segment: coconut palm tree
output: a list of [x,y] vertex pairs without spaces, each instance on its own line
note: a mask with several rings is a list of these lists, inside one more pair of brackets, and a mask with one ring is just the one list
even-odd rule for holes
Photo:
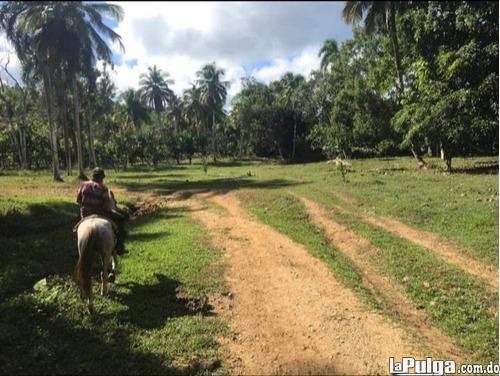
[[23,68],[23,78],[29,78],[34,81],[42,80],[43,84],[45,102],[47,110],[47,115],[49,134],[49,138],[52,154],[53,181],[62,181],[60,174],[58,156],[57,134],[53,120],[53,89],[51,80],[49,58],[48,53],[36,53],[33,44],[33,35],[26,32],[26,13],[30,8],[29,2],[4,2],[1,7],[0,12],[0,22],[2,30],[5,32],[7,38],[15,48],[18,57]]
[[[80,73],[89,70],[98,58],[111,63],[112,51],[101,36],[102,35],[114,42],[118,42],[123,49],[120,36],[103,23],[102,15],[120,21],[123,17],[123,12],[120,6],[103,3],[77,2],[20,2],[13,12],[6,12],[10,17],[6,22],[7,36],[14,44],[20,46],[16,50],[23,50],[19,56],[21,61],[29,53],[34,54],[39,62],[38,66],[42,71],[49,122],[49,126],[56,135],[52,124],[53,88],[53,77],[56,70],[61,67],[66,70],[66,78],[70,80],[73,91],[78,165],[80,178],[84,178],[80,122],[80,110],[78,82]],[[23,37],[9,38],[9,35],[20,35],[29,38],[29,50],[25,48],[26,43],[23,44]],[[53,149],[57,148],[57,141],[52,136]],[[0,11],[0,19],[4,15]]]
[[338,56],[339,51],[338,50],[338,46],[336,40],[332,39],[327,39],[324,43],[319,52],[317,57],[321,57],[320,67],[322,71],[326,71],[329,65],[333,63]]
[[182,118],[183,110],[183,101],[178,97],[174,94],[172,94],[169,100],[169,105],[167,111],[167,116],[171,119],[174,126],[173,132],[175,137],[178,134]]
[[296,147],[297,125],[297,118],[298,106],[301,100],[303,99],[299,93],[299,88],[304,84],[305,80],[304,76],[300,75],[295,75],[291,72],[287,73],[274,85],[277,92],[277,102],[285,108],[289,109],[293,115],[293,129],[292,148],[291,159],[294,159],[295,155]]
[[142,124],[150,120],[150,116],[146,106],[144,104],[139,92],[131,88],[122,93],[122,99],[127,113],[130,117],[136,129],[140,129]]
[[216,159],[215,146],[215,125],[216,115],[222,114],[226,99],[229,85],[229,81],[221,81],[226,72],[222,69],[217,68],[215,62],[204,66],[196,74],[198,78],[196,81],[200,91],[200,98],[201,102],[206,108],[211,115],[207,123],[207,127],[210,129],[212,138],[212,149],[214,160]]
[[164,74],[160,68],[159,70],[155,64],[153,67],[148,67],[148,73],[145,73],[140,76],[140,89],[141,95],[144,99],[147,105],[154,109],[157,115],[159,127],[163,131],[163,126],[161,116],[161,112],[163,112],[167,104],[173,93],[173,91],[168,87],[175,82],[171,79],[168,79],[169,75],[166,71]]
[[[405,11],[404,2],[384,1],[346,1],[342,14],[345,21],[351,24],[357,24],[364,19],[364,29],[367,34],[371,35],[381,30],[386,30],[389,34],[391,38],[398,81],[398,91],[401,97],[404,90],[404,83],[403,76],[396,24],[396,14],[399,9],[400,12]],[[412,146],[411,151],[420,167],[427,165],[419,152],[418,147]]]
[[400,94],[404,89],[404,84],[401,65],[401,60],[399,48],[398,37],[396,26],[396,3],[392,1],[347,1],[342,12],[342,16],[346,22],[354,25],[364,20],[364,29],[367,34],[371,35],[381,30],[386,30],[390,35],[393,47],[393,51],[397,74]]
[[200,98],[201,96],[199,88],[192,84],[190,88],[184,91],[183,96],[183,116],[187,123],[188,123],[198,130],[198,134],[203,121],[204,113],[204,108]]

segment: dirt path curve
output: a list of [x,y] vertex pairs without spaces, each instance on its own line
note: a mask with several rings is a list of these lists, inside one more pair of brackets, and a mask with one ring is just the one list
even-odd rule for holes
[[[179,205],[188,205],[192,208],[191,215],[205,225],[213,236],[214,243],[224,251],[224,261],[227,267],[224,277],[233,297],[214,300],[215,311],[225,319],[236,334],[234,338],[227,339],[224,344],[230,354],[229,367],[234,374],[388,374],[388,357],[393,356],[399,357],[411,355],[422,357],[426,352],[419,345],[415,344],[400,326],[362,304],[354,293],[339,283],[324,264],[310,255],[302,246],[257,220],[242,208],[238,199],[233,193],[181,201]],[[218,204],[205,206],[203,199]]]
[[438,235],[423,231],[417,230],[397,220],[379,216],[363,216],[363,220],[367,223],[374,225],[386,231],[398,236],[406,239],[415,244],[428,249],[446,262],[455,266],[475,276],[485,280],[496,293],[498,291],[499,277],[498,272],[494,266],[486,264],[461,254],[456,248],[439,237]]
[[[418,230],[400,221],[394,219],[381,216],[356,214],[339,207],[335,208],[341,212],[346,212],[352,215],[356,215],[362,220],[367,223],[378,227],[397,236],[404,238],[415,244],[425,248],[429,250],[446,262],[455,266],[475,276],[485,280],[491,287],[494,292],[498,292],[499,284],[499,276],[498,271],[494,265],[489,265],[465,255],[448,241],[435,234],[429,232]],[[340,193],[336,195],[343,201],[353,205],[359,205],[358,201],[345,193]]]
[[326,210],[314,201],[300,197],[308,212],[312,222],[324,229],[327,236],[340,251],[347,256],[362,275],[364,280],[364,286],[369,289],[382,306],[390,312],[394,313],[411,329],[424,340],[433,354],[448,359],[463,359],[467,357],[453,342],[449,337],[431,324],[429,319],[424,311],[417,308],[404,293],[401,286],[393,284],[390,280],[380,274],[369,262],[366,256],[370,254],[376,255],[382,252],[368,241],[345,226],[330,219]]

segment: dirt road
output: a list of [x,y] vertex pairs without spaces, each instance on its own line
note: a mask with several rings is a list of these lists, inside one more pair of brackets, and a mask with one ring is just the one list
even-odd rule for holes
[[[363,304],[353,292],[339,283],[324,264],[310,255],[302,246],[257,220],[243,209],[235,194],[229,193],[188,200],[181,203],[202,210],[193,210],[192,215],[209,229],[215,244],[224,251],[224,260],[227,266],[225,277],[230,293],[226,298],[216,299],[214,303],[216,313],[226,319],[235,335],[225,341],[224,345],[229,353],[228,369],[237,374],[386,374],[388,370],[388,360],[390,356],[400,357],[410,355],[421,357],[427,353],[427,349],[416,343],[400,326]],[[204,206],[203,199],[218,205]]]

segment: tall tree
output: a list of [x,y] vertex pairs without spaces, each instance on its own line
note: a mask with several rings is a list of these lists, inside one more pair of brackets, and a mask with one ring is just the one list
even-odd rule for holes
[[166,72],[164,72],[155,65],[152,67],[148,67],[148,72],[141,75],[140,78],[140,87],[141,95],[144,99],[147,105],[154,109],[157,114],[158,124],[162,132],[164,132],[161,114],[164,111],[167,104],[173,93],[173,91],[168,87],[175,82],[167,77],[170,75]]
[[197,84],[200,90],[200,97],[201,101],[211,115],[208,120],[208,127],[211,133],[212,143],[212,150],[214,161],[216,160],[215,131],[216,117],[222,115],[227,95],[227,90],[230,82],[222,80],[225,74],[224,69],[217,68],[215,62],[204,66],[196,74],[198,78],[197,80]]
[[[403,11],[404,7],[402,2],[386,1],[347,1],[342,12],[342,16],[346,22],[354,25],[364,20],[364,30],[368,35],[372,35],[380,31],[388,32],[391,38],[393,50],[393,54],[397,76],[397,85],[400,99],[404,90],[404,85],[403,72],[400,53],[397,28],[396,23],[397,11]],[[418,164],[422,167],[427,164],[422,157],[419,148],[420,145],[411,144],[410,148]]]
[[[120,36],[103,22],[102,14],[119,21],[123,18],[123,12],[121,6],[102,3],[78,2],[20,2],[21,9],[13,20],[19,33],[23,33],[29,36],[32,51],[40,61],[39,67],[43,70],[43,77],[46,95],[49,121],[49,127],[54,128],[52,124],[53,88],[53,78],[57,69],[62,66],[67,70],[67,79],[71,81],[73,92],[76,134],[77,154],[79,169],[79,177],[84,178],[82,149],[81,140],[79,90],[78,84],[79,76],[95,64],[96,59],[101,59],[110,63],[112,54],[111,50],[101,35],[105,36],[114,42],[118,42],[123,49]],[[58,149],[55,137],[56,132],[52,131],[54,149]],[[12,25],[12,21],[8,21],[8,25]]]
[[139,92],[131,88],[122,93],[122,98],[124,106],[127,113],[130,117],[135,128],[137,129],[141,129],[142,124],[148,122],[150,119],[149,113],[147,108],[144,104]]
[[339,51],[338,46],[336,40],[332,39],[327,39],[319,51],[318,55],[321,59],[320,66],[321,70],[326,71],[331,64],[335,61],[338,56]]
[[295,75],[289,72],[284,75],[278,82],[276,86],[278,93],[277,102],[292,112],[293,120],[293,125],[292,148],[291,159],[295,158],[297,134],[297,127],[299,107],[300,101],[304,99],[299,92],[299,87],[305,83],[305,78],[301,75]]
[[[53,48],[35,43],[33,32],[30,32],[30,25],[34,24],[34,16],[33,9],[37,3],[21,2],[6,2],[2,4],[0,12],[0,22],[8,40],[14,45],[17,54],[23,66],[27,68],[32,72],[36,71],[40,73],[39,75],[31,75],[43,80],[44,93],[47,115],[50,143],[52,154],[52,159],[53,181],[62,181],[59,169],[57,134],[55,126],[53,122],[53,91],[52,74],[56,65],[56,54]],[[46,20],[45,14],[38,14],[36,18],[40,21]]]

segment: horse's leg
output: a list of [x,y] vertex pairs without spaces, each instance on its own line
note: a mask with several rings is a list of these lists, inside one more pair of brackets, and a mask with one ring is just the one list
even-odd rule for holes
[[116,251],[113,247],[111,258],[111,270],[108,276],[108,280],[110,283],[114,283],[116,276],[116,268],[118,261]]
[[104,255],[103,260],[103,270],[101,274],[102,285],[101,288],[101,295],[103,296],[107,295],[108,288],[107,287],[108,277],[109,263],[110,259],[109,255]]

